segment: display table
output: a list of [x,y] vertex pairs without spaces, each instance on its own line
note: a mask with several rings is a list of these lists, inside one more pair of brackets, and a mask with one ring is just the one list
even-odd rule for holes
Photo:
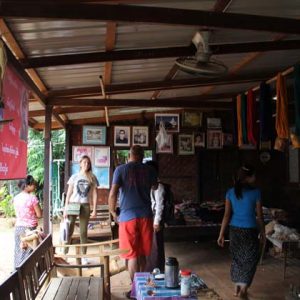
[[[171,289],[165,288],[165,280],[155,280],[156,287],[147,286],[146,284],[150,274],[148,273],[135,273],[134,280],[132,285],[131,296],[139,300],[176,300],[185,299],[196,300],[198,297],[190,297],[186,298],[180,296],[180,288],[176,289]],[[148,295],[153,291],[156,295]]]

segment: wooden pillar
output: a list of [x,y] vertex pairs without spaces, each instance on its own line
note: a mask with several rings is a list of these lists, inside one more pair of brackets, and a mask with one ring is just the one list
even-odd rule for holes
[[44,156],[44,177],[43,200],[43,227],[45,233],[48,234],[52,231],[51,224],[50,215],[51,201],[51,189],[50,191],[51,177],[50,171],[51,169],[50,164],[52,163],[51,142],[51,127],[52,111],[53,107],[46,104],[45,118],[44,141],[45,145]]
[[65,195],[67,192],[67,183],[70,176],[70,125],[66,125],[65,132],[66,133],[65,138],[65,164],[64,181],[64,189]]

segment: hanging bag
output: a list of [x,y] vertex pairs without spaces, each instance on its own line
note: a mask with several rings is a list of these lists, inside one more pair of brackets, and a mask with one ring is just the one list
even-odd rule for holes
[[163,148],[166,145],[168,145],[168,136],[166,131],[165,128],[163,121],[160,121],[159,127],[159,131],[156,137],[156,141],[159,149]]
[[74,215],[78,216],[80,213],[80,203],[68,203],[67,208],[67,215]]
[[66,243],[68,243],[69,237],[69,232],[70,222],[67,218],[63,218],[65,219],[60,223],[60,238],[61,242]]

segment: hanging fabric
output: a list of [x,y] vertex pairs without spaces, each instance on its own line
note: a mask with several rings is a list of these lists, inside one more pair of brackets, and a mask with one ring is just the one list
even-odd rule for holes
[[243,145],[243,141],[242,124],[242,118],[241,101],[241,95],[238,95],[237,97],[236,106],[236,110],[237,128],[237,137],[238,147],[242,146]]
[[289,137],[288,113],[288,102],[286,86],[286,81],[284,77],[283,77],[281,73],[280,72],[277,76],[276,89],[277,94],[276,109],[276,121],[275,126],[277,134],[277,139],[276,137],[274,148],[275,150],[284,151],[287,145],[287,141]]
[[273,130],[272,119],[272,99],[270,85],[265,83],[266,82],[262,82],[260,85],[259,106],[260,131],[260,140],[263,142],[271,141],[272,137]]
[[254,95],[253,90],[249,90],[247,94],[247,136],[248,142],[252,144],[252,145],[256,145],[257,143],[256,134],[257,136],[256,125],[256,100]]
[[241,97],[241,107],[242,115],[241,113],[242,119],[242,128],[243,140],[243,144],[248,144],[247,131],[247,96],[244,94],[242,94]]
[[300,65],[298,64],[294,66],[294,92],[295,112],[295,134],[291,134],[291,141],[294,149],[295,148],[300,148]]

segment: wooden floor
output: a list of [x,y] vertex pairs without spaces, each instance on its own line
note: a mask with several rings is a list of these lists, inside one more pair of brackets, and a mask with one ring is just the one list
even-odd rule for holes
[[[166,256],[175,256],[179,260],[180,268],[190,268],[196,273],[201,276],[210,288],[212,288],[225,300],[238,299],[233,296],[233,286],[230,279],[230,258],[228,248],[219,248],[214,241],[204,241],[202,242],[186,242],[166,243]],[[300,260],[292,260],[293,265],[288,265],[285,281],[283,278],[283,260],[274,258],[267,255],[262,265],[259,265],[251,288],[249,290],[249,299],[258,300],[285,300],[284,296],[291,283],[300,285]],[[123,272],[112,277],[112,299],[116,300],[120,299],[124,299],[124,292],[130,290],[130,280],[127,272]]]

